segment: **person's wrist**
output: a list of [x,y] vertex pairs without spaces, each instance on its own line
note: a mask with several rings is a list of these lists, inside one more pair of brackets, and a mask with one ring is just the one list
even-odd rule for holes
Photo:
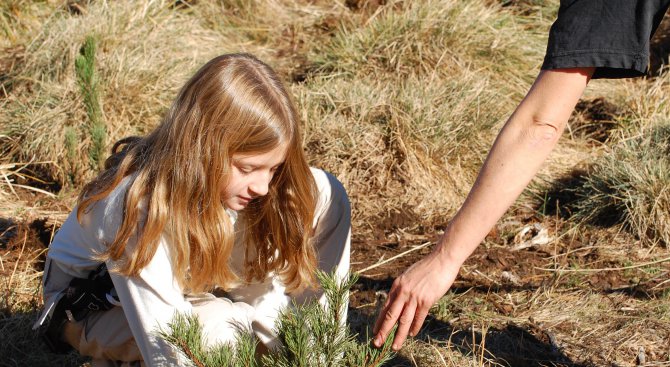
[[458,247],[456,243],[450,241],[451,237],[449,233],[445,230],[445,234],[441,237],[436,246],[433,253],[441,268],[446,270],[451,269],[460,269],[460,268],[467,258],[469,254]]

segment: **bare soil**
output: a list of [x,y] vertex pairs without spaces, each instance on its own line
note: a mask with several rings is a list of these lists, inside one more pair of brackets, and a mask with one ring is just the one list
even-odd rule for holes
[[[612,365],[613,355],[601,354],[597,342],[603,335],[589,341],[594,344],[576,345],[569,344],[576,329],[572,323],[561,322],[551,325],[527,315],[542,306],[516,301],[521,297],[548,291],[557,299],[563,294],[584,291],[606,295],[616,295],[616,303],[625,304],[629,301],[662,299],[670,293],[670,284],[666,281],[670,268],[666,262],[651,273],[642,268],[569,274],[565,276],[545,269],[597,269],[618,268],[647,261],[635,240],[611,228],[591,229],[578,235],[568,232],[569,224],[562,216],[543,216],[532,210],[517,210],[506,218],[490,232],[485,241],[465,263],[458,278],[445,298],[452,301],[441,302],[433,309],[417,339],[428,344],[444,346],[465,356],[479,355],[491,365],[514,366],[593,366]],[[418,220],[411,207],[380,219],[380,227],[363,237],[354,236],[352,244],[352,270],[358,271],[428,242],[432,244],[362,273],[350,296],[350,324],[363,341],[369,335],[377,312],[394,279],[408,267],[430,252],[441,233],[440,227],[433,224],[417,225]],[[17,266],[25,266],[27,258],[36,271],[42,270],[46,247],[60,224],[46,216],[25,220],[0,217],[0,248],[3,264],[0,277],[10,279]],[[16,310],[17,304],[40,302],[33,291],[6,297],[0,308],[0,318],[9,318]],[[554,240],[547,244],[515,250],[518,245],[538,235],[538,228],[545,228]],[[431,365],[406,354],[403,349],[390,364],[400,366]],[[669,359],[668,351],[659,346],[658,350],[649,350],[659,362]],[[656,330],[670,340],[670,325]],[[523,236],[519,236],[520,228],[533,227]],[[22,199],[31,199],[32,193],[21,192]],[[609,245],[619,249],[611,253]],[[607,243],[607,246],[593,246],[598,243]],[[13,290],[1,289],[6,295]],[[53,189],[59,185],[44,186]],[[11,285],[9,280],[3,287]]]
[[[623,271],[597,271],[561,276],[556,272],[544,270],[549,268],[592,269],[616,268],[645,261],[634,257],[618,257],[592,244],[612,240],[624,250],[633,253],[634,239],[629,243],[622,242],[620,234],[608,229],[586,231],[584,236],[566,236],[549,244],[514,251],[515,241],[522,241],[502,223],[491,231],[486,240],[465,263],[449,294],[459,299],[458,303],[438,304],[431,313],[417,339],[431,342],[448,340],[449,346],[467,355],[479,353],[478,348],[484,343],[486,350],[480,353],[491,363],[506,366],[591,366],[616,365],[612,356],[596,352],[600,346],[596,344],[575,346],[561,341],[566,336],[575,333],[574,328],[567,324],[547,325],[526,316],[535,305],[514,303],[520,294],[536,294],[542,292],[551,292],[559,299],[562,293],[585,291],[604,295],[615,294],[631,299],[648,300],[666,297],[670,289],[667,279],[670,267],[664,264],[661,270],[653,275],[639,269],[630,269]],[[350,307],[357,320],[372,324],[383,300],[394,279],[407,268],[431,251],[431,245],[363,273],[351,294]],[[432,231],[407,234],[392,223],[403,223],[403,218],[397,215],[382,223],[387,225],[375,239],[355,238],[352,244],[352,268],[356,271],[366,268],[376,261],[392,257],[428,240],[434,243],[440,232]],[[555,235],[567,230],[567,223],[559,217],[544,217],[519,213],[513,222],[520,228],[537,223]],[[486,314],[488,326],[483,340],[482,330],[477,330],[477,313]],[[398,365],[415,365],[401,352],[394,362]],[[659,346],[656,356],[658,361],[668,361],[668,351]],[[364,326],[354,325],[355,330],[364,334],[368,331]],[[670,341],[670,330],[657,330],[666,333],[665,339]],[[440,317],[440,313],[448,314],[448,319]],[[584,351],[593,348],[593,354]]]
[[[514,211],[499,223],[464,265],[452,288],[433,310],[416,339],[426,345],[454,351],[465,356],[477,356],[490,365],[511,366],[620,366],[627,365],[670,366],[670,324],[662,320],[655,321],[643,304],[668,304],[670,300],[670,264],[666,262],[645,266],[635,266],[670,256],[668,248],[646,248],[614,222],[604,222],[587,230],[569,222],[571,194],[564,188],[576,186],[588,171],[588,167],[576,167],[572,172],[556,181],[555,189],[546,192],[546,207]],[[364,341],[368,335],[380,305],[396,277],[431,251],[445,223],[423,222],[413,208],[407,207],[378,219],[370,229],[353,228],[352,271],[359,271],[428,242],[432,244],[361,273],[350,295],[349,323]],[[49,215],[18,215],[14,217],[0,217],[0,291],[3,295],[0,305],[0,328],[27,303],[38,309],[40,299],[34,290],[15,290],[12,279],[18,268],[27,265],[41,271],[46,249],[60,221]],[[274,46],[282,75],[295,83],[303,83],[314,71],[305,49],[306,31],[328,36],[338,29],[341,19],[328,14],[312,29],[282,28]],[[570,134],[588,144],[606,144],[620,111],[618,106],[603,98],[580,101],[570,121]],[[670,50],[670,16],[666,16],[651,42],[650,76],[656,76],[668,62]],[[4,99],[14,86],[12,77],[25,55],[25,48],[16,47],[0,52],[0,97]],[[57,193],[65,184],[49,168],[37,166],[26,178],[18,178],[17,183]],[[388,1],[345,0],[346,8],[365,17],[371,16]],[[411,350],[402,352],[389,364],[395,366],[427,366],[444,364],[416,357]],[[500,3],[528,15],[539,2],[535,0],[507,0]],[[538,228],[546,229],[551,240],[545,244],[514,249],[539,235]],[[40,208],[62,213],[67,211],[62,199],[39,203]],[[37,202],[34,194],[19,189],[16,201],[31,206]],[[85,11],[86,1],[67,1],[68,9],[75,14]],[[578,297],[594,302],[593,311],[575,304]],[[320,154],[319,141],[308,143],[308,151]],[[17,358],[34,350],[11,351]],[[185,7],[194,1],[176,1],[174,6]],[[640,347],[646,352],[646,364],[640,361]],[[394,178],[402,183],[402,176],[393,171]],[[524,236],[520,235],[524,228],[531,228]],[[560,311],[573,315],[564,318]],[[422,348],[417,342],[412,347]]]
[[605,143],[608,139],[611,133],[617,126],[617,118],[621,113],[617,106],[602,97],[597,98],[582,100],[576,105],[575,110],[569,121],[569,133],[572,138],[578,138],[584,140],[588,143]]

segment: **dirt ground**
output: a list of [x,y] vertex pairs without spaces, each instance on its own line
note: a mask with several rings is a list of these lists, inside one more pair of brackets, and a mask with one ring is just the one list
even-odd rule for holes
[[[568,300],[570,294],[584,292],[601,295],[596,302],[611,302],[611,305],[595,305],[603,311],[596,319],[607,320],[613,307],[620,314],[626,314],[625,303],[666,298],[670,291],[670,283],[666,280],[670,270],[667,262],[654,269],[635,267],[625,269],[592,271],[586,270],[621,268],[645,262],[634,239],[611,228],[598,229],[583,237],[566,232],[566,222],[559,217],[537,216],[528,211],[514,213],[501,222],[467,261],[448,295],[433,309],[417,339],[431,343],[448,340],[447,345],[465,355],[480,353],[491,365],[514,366],[578,366],[667,365],[667,362],[645,364],[653,353],[654,361],[669,361],[670,324],[664,323],[652,331],[666,342],[653,349],[636,348],[638,353],[629,354],[626,360],[612,355],[623,351],[602,350],[612,343],[602,340],[615,335],[617,329],[626,329],[625,324],[612,326],[612,331],[595,337],[587,335],[579,344],[572,341],[581,338],[577,324],[585,321],[578,318],[545,322],[534,319],[532,313],[543,313],[542,305],[531,302],[514,302],[522,295],[550,294],[558,300]],[[407,233],[395,225],[405,223],[401,215],[386,222],[387,227],[373,238],[355,238],[352,247],[352,262],[355,272],[370,267],[376,258],[379,262],[415,248],[420,248],[396,259],[363,272],[351,295],[350,306],[354,315],[369,315],[361,321],[370,323],[392,281],[409,266],[431,251],[432,245],[421,247],[427,242],[434,243],[441,232],[435,230]],[[524,242],[540,237],[545,228],[552,238],[550,242],[524,248]],[[415,365],[402,351],[393,363],[397,365]],[[479,323],[487,325],[483,343],[481,330],[476,330]],[[584,272],[562,273],[551,269],[585,270]],[[531,228],[523,236],[512,228]],[[645,328],[630,333],[646,333]],[[560,307],[569,308],[571,304],[567,303]],[[601,247],[595,243],[607,243]],[[483,344],[485,350],[477,350]]]
[[[514,366],[612,366],[635,365],[662,366],[669,358],[667,344],[634,346],[632,355],[626,344],[610,345],[616,340],[604,341],[610,335],[614,338],[618,330],[635,329],[626,331],[628,338],[653,331],[660,340],[670,340],[670,326],[666,323],[650,324],[643,310],[628,305],[660,300],[667,305],[670,284],[667,280],[670,269],[667,262],[638,268],[630,265],[645,263],[644,253],[630,236],[607,228],[589,231],[587,236],[566,232],[565,221],[559,217],[538,215],[534,210],[524,209],[510,214],[495,228],[464,266],[452,289],[433,309],[420,334],[389,365],[404,366],[429,365],[433,363],[416,350],[426,346],[443,347],[448,351],[468,357],[476,355],[487,365]],[[351,327],[363,338],[368,335],[376,313],[395,277],[430,251],[441,232],[437,226],[416,226],[415,217],[409,213],[397,213],[384,219],[378,231],[364,237],[354,236],[352,247],[352,269],[362,273],[351,294],[349,320]],[[35,308],[40,301],[35,289],[12,289],[12,277],[19,267],[30,265],[38,272],[42,269],[46,249],[62,218],[41,217],[23,221],[13,218],[0,218],[0,277],[6,280],[1,291],[15,296],[3,298],[15,302],[0,305],[0,317],[5,318],[30,304]],[[602,314],[579,315],[580,307],[575,307],[575,317],[560,317],[560,310],[570,308],[571,295],[589,293]],[[592,318],[606,325],[616,316],[624,316],[622,323],[607,326],[612,331],[591,335],[579,335]],[[640,363],[640,351],[649,360],[661,362],[657,364]],[[558,270],[585,270],[585,272],[562,273]],[[544,302],[550,298],[560,305],[548,305]],[[621,355],[627,354],[628,363],[621,363]],[[635,326],[635,318],[642,319],[642,325]],[[555,312],[555,316],[535,316]],[[593,271],[587,269],[612,269],[624,269]],[[26,199],[32,194],[24,193]]]
[[[518,206],[503,218],[465,264],[452,288],[433,308],[422,330],[389,364],[393,366],[434,366],[461,365],[459,361],[474,361],[475,365],[510,366],[670,366],[670,267],[670,248],[644,246],[622,227],[608,223],[576,225],[569,220],[570,195],[561,188],[573,186],[582,178],[578,169],[557,180],[557,190],[546,192],[548,206]],[[10,200],[16,209],[0,211],[16,214],[0,218],[0,344],[0,356],[12,355],[12,360],[0,360],[0,366],[19,366],[21,358],[34,352],[30,344],[7,348],[6,333],[29,329],[30,312],[19,326],[7,322],[14,316],[40,307],[38,280],[48,245],[74,200],[74,194],[62,193],[59,178],[47,176],[47,170],[36,168],[26,176],[35,178],[19,183],[60,195],[57,199],[44,199],[43,195],[18,188]],[[350,295],[349,324],[364,340],[394,279],[406,269],[431,251],[446,223],[424,223],[411,207],[379,219],[369,230],[353,229],[352,252],[352,270],[361,274]],[[604,98],[582,100],[571,118],[569,136],[594,145],[607,143],[620,109]],[[294,66],[283,68],[288,80],[301,84],[309,75],[310,65],[294,33],[282,34],[285,45],[278,45],[277,57]],[[658,75],[670,52],[670,36],[653,39],[650,76]],[[351,9],[372,15],[385,1],[346,0],[345,5]],[[17,57],[0,57],[0,80],[11,77],[10,72],[25,50],[18,48],[11,52]],[[319,31],[328,34],[338,27],[338,18],[325,17],[319,25]],[[507,1],[506,5],[528,11],[534,0]],[[670,35],[670,16],[666,17],[659,34]],[[22,274],[32,274],[30,281],[16,279]]]

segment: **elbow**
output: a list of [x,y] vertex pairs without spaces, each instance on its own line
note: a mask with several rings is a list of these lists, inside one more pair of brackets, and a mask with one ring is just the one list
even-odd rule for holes
[[549,119],[536,116],[533,116],[528,124],[525,126],[523,135],[525,137],[529,145],[533,147],[547,147],[552,148],[556,145],[568,121],[557,121],[554,119]]

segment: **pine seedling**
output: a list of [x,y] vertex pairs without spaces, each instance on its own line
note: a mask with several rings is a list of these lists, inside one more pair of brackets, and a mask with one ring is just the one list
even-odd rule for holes
[[282,312],[277,322],[278,335],[282,343],[282,346],[263,357],[263,366],[280,367],[308,367],[313,354],[315,346],[311,335],[309,326],[314,323],[314,315],[319,312],[317,308],[321,307],[317,304],[312,303],[306,305],[298,306],[287,312]]
[[[343,325],[345,321],[340,318],[344,315],[349,301],[349,291],[358,280],[358,273],[350,274],[350,276],[340,284],[334,274],[329,275],[318,271],[317,276],[323,287],[326,296],[328,311],[326,317],[334,322],[329,327],[337,332],[328,334],[334,339],[328,341],[328,345],[337,346],[345,350],[343,362],[335,365],[345,365],[353,367],[363,366],[368,367],[379,367],[392,358],[395,354],[391,349],[392,342],[395,335],[396,325],[381,348],[374,347],[370,342],[370,337],[365,339],[369,341],[365,344],[360,344],[355,341],[356,335],[351,336],[347,327],[337,327],[336,325]],[[328,356],[341,356],[341,351],[337,350],[330,350],[326,347],[324,351],[329,352]]]
[[206,350],[202,358],[204,366],[211,367],[257,367],[256,349],[258,344],[258,339],[252,334],[242,331],[237,334],[234,344],[220,344]]
[[380,367],[394,356],[391,346],[395,331],[394,329],[382,348],[375,348],[367,337],[367,344],[359,344],[356,340],[356,335],[351,335],[344,318],[348,304],[349,291],[358,279],[356,273],[340,281],[335,273],[318,272],[317,277],[321,284],[326,299],[325,307],[315,300],[302,304],[295,304],[281,312],[276,324],[276,330],[281,346],[265,354],[260,360],[256,359],[256,347],[258,342],[254,335],[240,333],[234,346],[224,345],[208,350],[203,347],[202,328],[195,316],[177,315],[170,325],[168,332],[160,332],[162,337],[181,351],[197,366],[214,367],[222,366],[247,367],[265,366],[270,367]]
[[255,335],[244,332],[238,334],[234,351],[234,358],[235,366],[244,367],[258,367],[257,348],[259,342]]
[[75,68],[78,84],[80,88],[86,109],[89,122],[88,130],[91,138],[92,143],[89,152],[89,158],[92,166],[96,169],[102,168],[106,136],[106,128],[102,118],[102,113],[99,99],[97,77],[95,73],[95,64],[96,42],[94,36],[87,36],[80,50],[80,54],[75,58]]
[[369,337],[366,337],[368,344],[363,344],[353,343],[348,351],[346,365],[349,367],[380,367],[394,357],[395,353],[391,348],[397,328],[397,324],[392,330],[381,348],[377,348],[372,345]]
[[348,294],[349,290],[357,280],[357,276],[351,276],[341,282],[335,273],[329,274],[319,271],[316,275],[323,289],[326,301],[326,308],[315,301],[286,309],[280,316],[276,326],[282,346],[273,353],[266,355],[263,361],[266,366],[280,367],[297,366],[344,366],[343,360],[354,339],[349,335],[344,318],[348,301]]
[[339,365],[342,358],[346,351],[347,347],[353,340],[349,333],[344,317],[347,311],[349,296],[349,291],[359,278],[356,274],[352,275],[341,281],[337,277],[335,273],[329,274],[319,271],[317,277],[323,288],[326,300],[326,310],[321,309],[317,314],[322,316],[319,324],[318,333],[320,344],[318,347],[323,351],[324,365],[329,366]]
[[[210,348],[205,347],[203,339],[203,330],[197,315],[185,315],[181,313],[176,313],[171,323],[168,324],[168,330],[158,330],[159,336],[182,352],[196,367],[223,367],[234,366],[255,367],[255,362],[254,358],[256,343],[253,336],[243,333],[239,333],[236,349],[227,344],[223,344]],[[251,354],[254,364],[248,364],[249,354]]]
[[292,309],[286,310],[279,318],[277,328],[279,337],[283,344],[278,350],[264,357],[263,361],[265,366],[279,367],[300,366],[323,366],[380,367],[394,356],[391,345],[395,332],[395,328],[382,348],[375,348],[369,341],[362,345],[356,342],[356,336],[351,334],[343,317],[348,306],[348,299],[349,291],[356,282],[358,278],[357,274],[352,274],[344,280],[340,281],[334,273],[317,272],[317,276],[323,289],[326,300],[326,307],[321,306],[317,301],[304,305],[297,305]]
[[365,338],[368,342],[362,345],[356,342],[357,335],[351,335],[349,329],[344,325],[345,321],[341,319],[348,307],[349,291],[358,280],[358,274],[354,273],[340,283],[335,275],[318,272],[317,276],[322,285],[327,301],[328,310],[325,315],[327,320],[334,320],[330,327],[334,331],[329,334],[332,339],[327,341],[328,345],[337,347],[333,348],[325,347],[324,351],[332,358],[338,355],[336,366],[365,367],[380,367],[395,355],[391,348],[392,343],[397,326],[392,331],[382,347],[378,349],[372,345],[369,337]]
[[66,127],[64,132],[66,152],[68,160],[69,160],[71,165],[74,166],[74,160],[76,156],[77,135],[75,129],[72,127]]

